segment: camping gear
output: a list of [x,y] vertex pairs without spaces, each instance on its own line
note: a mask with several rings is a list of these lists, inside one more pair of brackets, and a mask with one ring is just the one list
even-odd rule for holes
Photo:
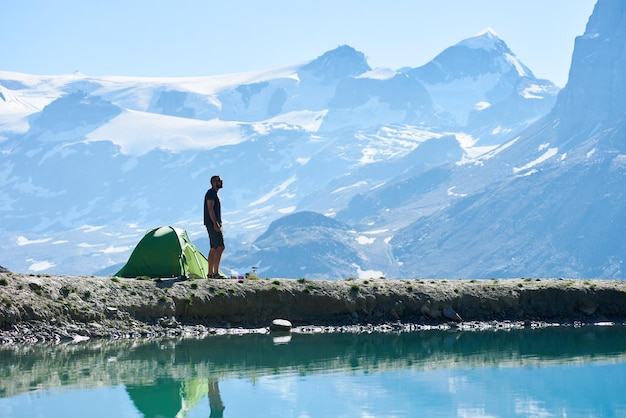
[[245,277],[247,278],[254,279],[258,278],[257,273],[257,271],[258,267],[254,266],[256,267],[252,267],[252,272],[245,273]]
[[125,266],[114,275],[120,277],[144,277],[159,278],[172,277],[195,278],[206,278],[208,271],[208,263],[207,259],[190,240],[185,230],[169,226],[163,226],[148,231],[135,248]]

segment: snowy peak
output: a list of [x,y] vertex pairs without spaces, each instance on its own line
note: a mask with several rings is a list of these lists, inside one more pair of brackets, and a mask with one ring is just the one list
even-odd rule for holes
[[368,65],[364,54],[347,45],[342,45],[335,49],[327,52],[309,63],[301,67],[301,70],[310,74],[327,82],[331,82],[350,77],[355,77],[371,70],[370,66]]
[[487,27],[473,37],[463,40],[456,45],[464,46],[475,49],[480,49],[491,50],[496,49],[504,43],[497,33],[491,27]]
[[505,74],[512,73],[516,76],[534,78],[532,71],[523,65],[502,39],[492,29],[488,28],[475,36],[464,40],[453,46],[446,49],[427,64],[414,70],[413,74],[426,84],[448,83],[452,81],[467,78],[475,79],[483,75],[492,74]]
[[456,45],[474,49],[481,49],[485,51],[491,52],[496,60],[504,58],[505,64],[500,67],[506,70],[512,67],[519,77],[525,77],[534,78],[534,76],[530,70],[520,62],[513,52],[509,49],[507,45],[492,28],[488,27],[473,37],[464,40]]
[[[554,103],[558,89],[554,84],[546,80],[537,80],[530,69],[525,66],[491,28],[487,28],[473,37],[464,40],[446,49],[424,66],[408,70],[407,73],[419,81],[425,86],[435,105],[449,112],[457,125],[466,128],[484,118],[484,111],[488,109],[492,120],[495,112],[504,117],[511,114],[511,106],[517,107],[517,103],[526,103],[517,110],[523,113],[550,110]],[[492,125],[487,132],[497,128]]]

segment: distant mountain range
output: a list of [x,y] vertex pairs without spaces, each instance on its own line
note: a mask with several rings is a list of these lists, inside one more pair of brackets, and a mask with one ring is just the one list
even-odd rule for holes
[[117,271],[147,229],[167,224],[184,228],[205,253],[209,244],[202,224],[202,198],[214,173],[223,176],[222,200],[227,241],[222,269],[241,273],[257,266],[261,276],[339,279],[349,277],[593,277],[622,278],[626,244],[623,181],[626,165],[624,146],[624,6],[619,0],[599,0],[583,35],[576,40],[568,84],[561,92],[551,81],[538,79],[491,29],[449,47],[422,68],[370,69],[364,54],[345,44],[303,65],[215,77],[175,78],[99,77],[76,74],[44,77],[0,71],[0,220],[0,264],[14,271],[71,274],[109,274]]

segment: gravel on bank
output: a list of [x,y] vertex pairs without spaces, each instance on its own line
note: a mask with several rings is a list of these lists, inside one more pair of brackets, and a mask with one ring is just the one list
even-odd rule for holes
[[123,338],[198,335],[226,332],[268,332],[274,319],[283,319],[294,325],[293,331],[307,332],[314,330],[328,331],[417,330],[433,327],[479,328],[487,324],[499,326],[533,326],[544,323],[573,324],[610,323],[626,325],[626,281],[614,280],[534,279],[437,280],[425,279],[394,280],[381,278],[326,280],[286,279],[226,279],[222,280],[138,279],[75,276],[29,275],[0,271],[0,343],[17,343],[75,341],[98,338]]

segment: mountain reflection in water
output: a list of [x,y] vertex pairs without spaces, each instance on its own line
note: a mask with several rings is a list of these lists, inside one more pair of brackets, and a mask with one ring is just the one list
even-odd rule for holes
[[[585,326],[499,331],[427,331],[393,334],[354,334],[350,333],[273,335],[267,334],[223,335],[197,339],[134,341],[96,341],[78,344],[1,346],[0,352],[0,417],[27,416],[38,410],[40,416],[80,416],[82,406],[78,402],[69,410],[66,399],[43,411],[38,404],[79,391],[111,390],[118,394],[122,387],[130,406],[123,415],[151,417],[202,416],[232,416],[237,411],[247,411],[257,416],[328,416],[323,412],[349,415],[353,410],[341,403],[358,402],[360,394],[352,393],[347,397],[334,396],[332,379],[342,379],[350,386],[368,392],[371,399],[377,398],[377,390],[385,391],[386,406],[362,405],[364,415],[373,415],[414,416],[419,406],[421,416],[458,415],[462,404],[465,416],[533,416],[528,407],[516,404],[543,387],[545,408],[557,407],[559,415],[571,408],[570,417],[579,411],[596,416],[618,416],[626,411],[626,397],[618,396],[626,381],[626,326]],[[259,401],[260,381],[286,387],[290,385],[312,385],[330,406],[326,409],[316,401],[294,395],[270,397]],[[498,400],[497,392],[503,387],[483,388],[478,383],[470,388],[451,388],[451,382],[483,381],[498,384],[510,373],[529,373],[528,381],[513,389],[520,392],[511,397],[501,396],[501,402],[515,405],[489,405]],[[565,380],[572,373],[572,368],[583,376],[578,382],[563,381],[562,387],[540,380],[553,378],[545,371],[562,372]],[[114,404],[92,405],[91,416],[112,416],[120,413]],[[445,402],[435,389],[440,379],[447,379]],[[609,366],[597,375],[580,368]],[[462,390],[472,394],[472,400],[463,400]],[[455,410],[447,409],[450,402],[459,402]],[[237,391],[236,397],[222,395]],[[579,389],[588,392],[581,399]],[[203,410],[205,415],[192,415]],[[590,386],[597,394],[590,394]],[[367,404],[367,396],[360,401]]]

